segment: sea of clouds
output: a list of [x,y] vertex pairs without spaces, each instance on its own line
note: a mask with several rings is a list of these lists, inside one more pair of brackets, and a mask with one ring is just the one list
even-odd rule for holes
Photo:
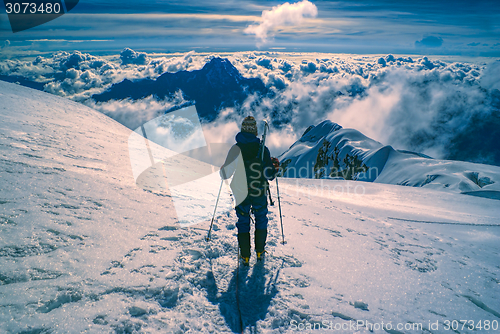
[[[216,121],[204,125],[207,142],[232,142],[243,117],[249,114],[271,120],[271,133],[267,141],[273,154],[279,155],[298,139],[307,127],[328,119],[347,128],[354,128],[374,139],[399,149],[421,152],[437,158],[455,159],[500,165],[500,154],[496,144],[500,139],[500,64],[500,60],[454,61],[436,57],[384,56],[365,56],[325,54],[304,54],[261,52],[245,52],[225,55],[244,77],[259,77],[272,92],[267,96],[251,96],[238,108],[221,110]],[[125,79],[155,78],[165,72],[190,71],[200,69],[217,54],[199,54],[192,52],[180,55],[161,56],[124,49],[120,55],[103,57],[77,52],[58,52],[49,57],[38,57],[32,61],[8,60],[0,62],[0,75],[18,75],[34,81],[45,83],[45,91],[83,103],[108,115],[132,129],[174,107],[187,102],[180,91],[167,99],[159,100],[151,96],[139,101],[122,100],[96,104],[90,97]]]

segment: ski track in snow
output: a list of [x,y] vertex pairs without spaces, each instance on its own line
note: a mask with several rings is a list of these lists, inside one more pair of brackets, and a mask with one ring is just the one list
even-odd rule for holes
[[[15,85],[0,82],[0,185],[0,332],[13,333],[135,333],[228,333],[240,331],[235,289],[237,283],[244,333],[295,333],[291,324],[347,323],[360,320],[376,323],[423,323],[423,331],[374,330],[375,333],[442,332],[445,321],[462,319],[500,321],[500,274],[499,252],[500,231],[497,201],[429,190],[378,184],[362,184],[366,190],[364,195],[334,195],[313,193],[304,189],[320,180],[280,180],[285,237],[288,243],[282,246],[277,204],[270,208],[269,253],[264,263],[256,263],[253,255],[250,268],[237,271],[237,244],[234,212],[218,212],[211,242],[205,242],[209,222],[184,229],[177,224],[169,197],[141,190],[134,185],[127,149],[128,130],[105,116],[73,102]],[[429,330],[428,323],[439,321],[441,331]],[[355,333],[371,333],[365,328],[359,328]],[[345,187],[346,181],[329,181]]]

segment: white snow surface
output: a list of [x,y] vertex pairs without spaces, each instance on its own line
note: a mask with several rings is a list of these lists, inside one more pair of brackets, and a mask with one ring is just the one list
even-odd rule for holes
[[[370,168],[369,172],[363,175],[361,179],[366,181],[407,186],[431,188],[449,192],[466,194],[496,199],[500,199],[500,167],[496,166],[458,161],[434,159],[419,153],[395,150],[390,144],[385,146],[354,129],[344,129],[339,125],[328,120],[325,120],[308,131],[286,151],[279,157],[282,162],[289,160],[285,176],[290,176],[306,178],[315,178],[314,167],[319,150],[325,141],[331,143],[328,153],[331,157],[336,146],[339,150],[339,159],[343,168],[343,160],[347,153],[351,156],[356,155]],[[333,160],[328,163],[328,169],[333,167]]]
[[[496,200],[420,188],[354,181],[299,179],[279,179],[286,245],[281,245],[278,206],[270,207],[268,253],[264,264],[256,264],[253,256],[249,270],[237,270],[235,215],[233,211],[217,213],[211,242],[204,241],[209,222],[182,229],[178,223],[168,194],[144,191],[135,185],[128,153],[129,130],[101,113],[65,99],[0,81],[0,333],[218,333],[241,332],[236,300],[236,285],[244,333],[293,333],[308,326],[323,327],[315,332],[370,333],[368,327],[331,331],[324,326],[347,326],[370,322],[374,333],[446,333],[446,322],[460,319],[493,323],[500,321],[500,208]],[[422,329],[409,330],[415,324],[422,324]],[[275,183],[271,188],[276,202]],[[387,330],[379,329],[383,321]],[[466,328],[457,332],[474,332]]]

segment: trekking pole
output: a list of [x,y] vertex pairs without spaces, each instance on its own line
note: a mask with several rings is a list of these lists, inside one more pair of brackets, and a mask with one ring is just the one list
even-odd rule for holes
[[215,206],[213,215],[210,226],[206,239],[206,241],[210,241],[211,230],[212,230],[213,225],[215,217],[215,215],[218,203],[220,197],[221,191],[223,184],[224,180],[221,180],[221,184],[219,190],[218,195]]
[[287,243],[286,242],[284,238],[283,226],[282,217],[281,209],[280,198],[279,192],[278,177],[276,177],[276,181],[277,193],[278,203],[280,218],[281,227],[282,237],[282,242],[281,242],[283,245]]
[[273,202],[272,198],[269,186],[268,185],[267,190],[268,196],[270,204],[270,206],[274,206],[274,200]]

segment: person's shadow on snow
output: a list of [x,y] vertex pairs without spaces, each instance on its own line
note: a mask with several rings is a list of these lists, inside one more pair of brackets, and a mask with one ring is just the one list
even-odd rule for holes
[[243,324],[243,328],[251,328],[251,332],[256,332],[257,321],[265,319],[272,301],[278,293],[278,290],[276,284],[281,268],[267,269],[263,263],[257,263],[250,269],[251,275],[245,280],[240,280],[239,294],[240,298],[240,306]]
[[[235,269],[226,291],[218,294],[217,283],[213,274],[210,270],[203,284],[207,290],[207,298],[213,305],[218,305],[220,312],[229,328],[236,333],[240,333],[245,329],[250,327],[253,333],[258,321],[265,319],[272,301],[278,292],[276,284],[280,269],[274,270],[269,270],[265,268],[263,263],[258,263],[252,267],[247,269],[240,268],[238,274]],[[236,284],[238,280],[238,295],[239,305],[241,312],[241,324],[236,298]]]

